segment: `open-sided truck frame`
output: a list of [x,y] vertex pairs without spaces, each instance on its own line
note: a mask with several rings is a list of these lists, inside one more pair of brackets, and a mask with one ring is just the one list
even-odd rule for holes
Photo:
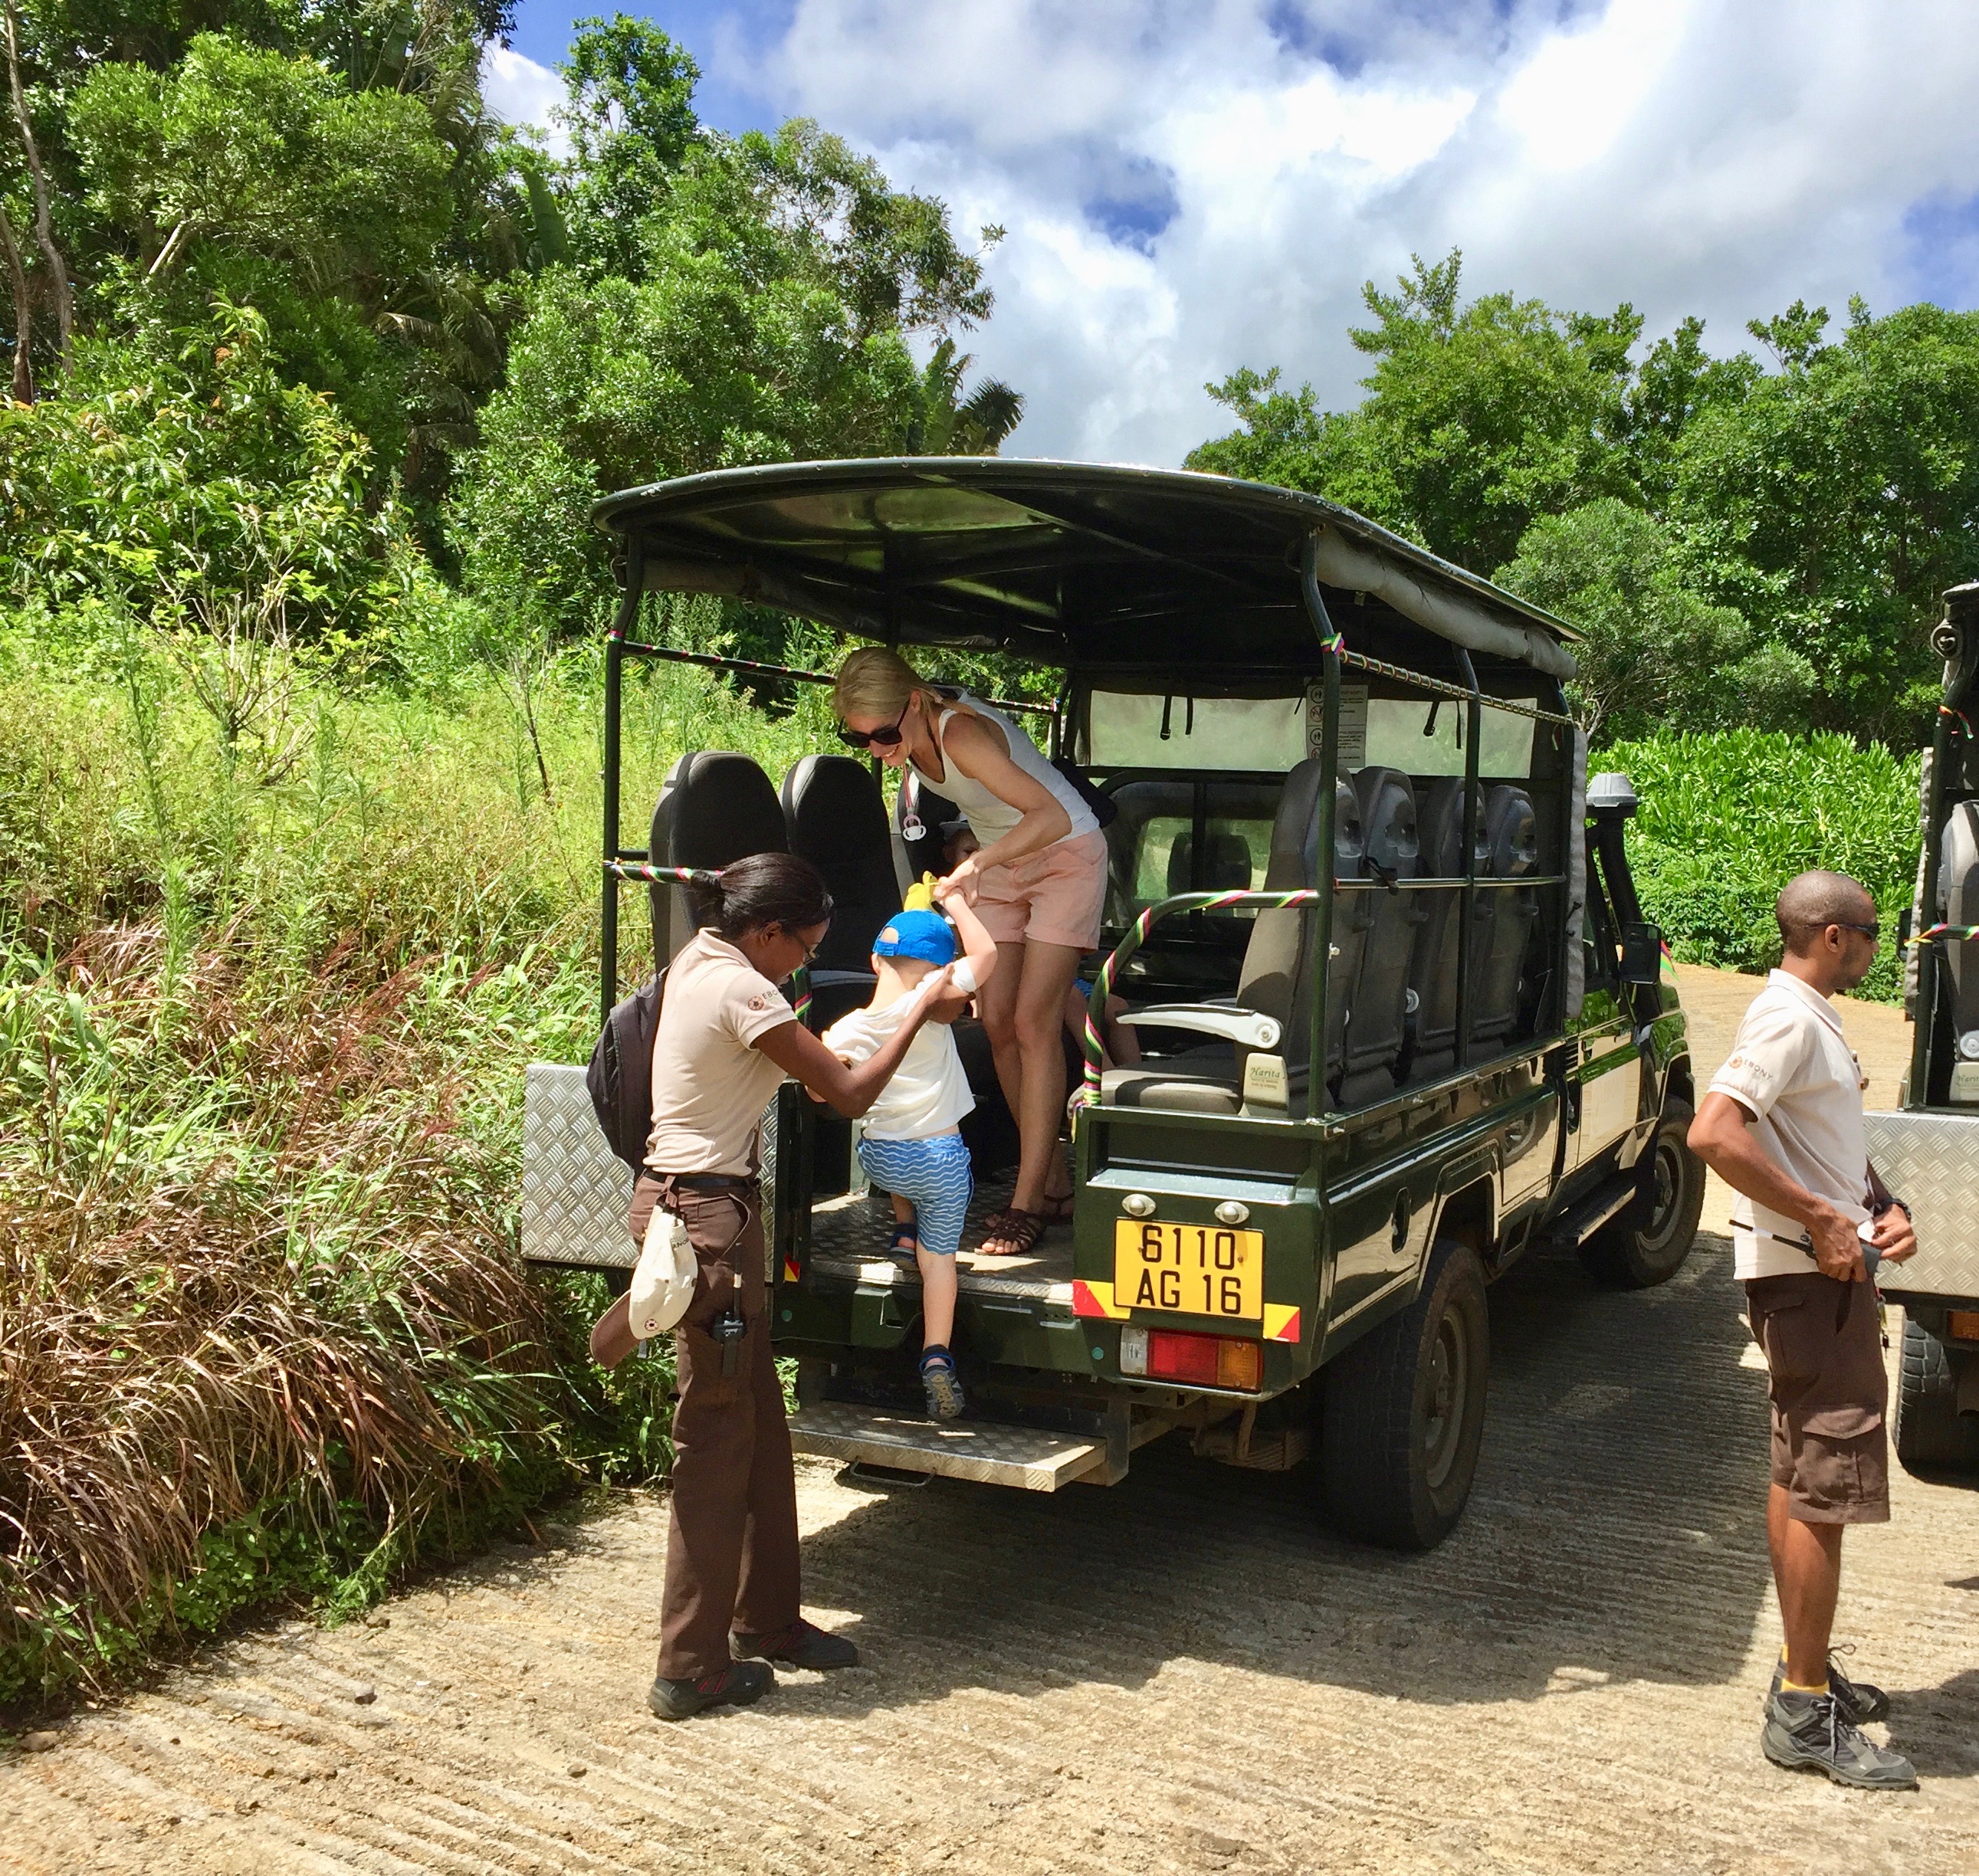
[[[1682,1138],[1692,1096],[1686,1029],[1656,932],[1641,920],[1623,846],[1626,778],[1602,777],[1587,799],[1584,748],[1566,706],[1573,632],[1553,617],[1331,504],[1290,491],[1177,472],[990,460],[914,459],[728,471],[628,492],[601,503],[597,519],[619,542],[623,597],[606,646],[602,1005],[618,995],[618,890],[626,880],[665,880],[667,855],[625,846],[620,827],[619,721],[626,660],[681,655],[638,635],[644,595],[675,590],[748,598],[888,644],[1003,650],[1062,671],[1052,742],[1112,790],[1141,773],[1096,744],[1096,701],[1162,698],[1162,715],[1228,698],[1288,701],[1306,726],[1299,754],[1331,777],[1366,763],[1368,716],[1406,701],[1427,738],[1444,711],[1461,754],[1462,871],[1422,878],[1411,863],[1336,863],[1351,787],[1316,787],[1304,878],[1167,895],[1130,911],[1092,994],[1085,1085],[1073,1112],[1075,1210],[1069,1253],[1038,1282],[966,1275],[956,1340],[968,1351],[975,1415],[956,1427],[933,1427],[910,1407],[916,1295],[910,1272],[814,1255],[814,1193],[844,1188],[844,1168],[816,1165],[810,1104],[787,1085],[767,1129],[774,1334],[800,1365],[797,1444],[844,1459],[1041,1488],[1122,1477],[1135,1446],[1176,1428],[1228,1462],[1287,1470],[1307,1457],[1336,1523],[1404,1546],[1435,1542],[1461,1511],[1481,1438],[1489,1347],[1483,1287],[1536,1243],[1577,1245],[1603,1276],[1639,1286],[1673,1274],[1695,1235],[1702,1177]],[[1289,916],[1316,991],[1249,1042],[1222,1110],[1115,1099],[1099,1068],[1098,1022],[1109,988],[1134,989],[1143,950],[1221,929],[1226,945]],[[1457,907],[1454,1046],[1435,1072],[1331,1073],[1353,984],[1338,983],[1338,936],[1383,894],[1401,930],[1437,893]],[[625,1174],[582,1143],[571,1070],[532,1069],[523,1208],[525,1255],[623,1267]],[[1531,920],[1514,1021],[1476,1039],[1472,936],[1493,893]],[[1520,775],[1538,862],[1501,877],[1480,851],[1493,728],[1515,727],[1530,754]],[[1204,1308],[1129,1281],[1149,1234],[1173,1233],[1173,1265],[1195,1257]],[[1285,760],[1189,773],[1278,787]],[[1228,996],[1183,1023],[1231,1035]]]
[[1944,663],[1934,741],[1922,764],[1920,800],[1921,851],[1914,900],[1903,925],[1908,954],[1904,1004],[1913,1025],[1911,1059],[1897,1112],[1868,1115],[1871,1157],[1886,1183],[1912,1208],[1920,1249],[1904,1265],[1879,1274],[1883,1295],[1904,1307],[1905,1323],[1892,1431],[1901,1461],[1917,1473],[1961,1472],[1979,1477],[1979,582],[1951,588],[1931,642]]

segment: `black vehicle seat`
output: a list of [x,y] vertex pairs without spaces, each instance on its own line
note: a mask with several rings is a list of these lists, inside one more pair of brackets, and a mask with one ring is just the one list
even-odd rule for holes
[[[788,850],[784,817],[774,788],[760,766],[746,754],[719,751],[685,752],[665,777],[651,820],[648,857],[652,864],[716,870],[751,853]],[[683,889],[675,884],[655,883],[648,890],[656,959],[670,961],[697,926]]]
[[1185,833],[1176,838],[1170,850],[1167,878],[1168,892],[1172,895],[1190,892],[1249,890],[1254,868],[1249,844],[1240,832],[1227,829],[1211,829],[1206,837],[1204,863],[1198,875],[1194,863],[1193,835]]
[[826,754],[804,757],[787,774],[781,794],[791,851],[810,861],[823,875],[835,904],[830,929],[811,965],[818,1001],[839,1006],[819,1018],[827,1024],[855,1003],[825,997],[824,979],[829,973],[855,973],[869,987],[858,1003],[870,996],[871,948],[877,933],[901,902],[893,860],[888,815],[877,782],[865,764],[852,757]]
[[[1115,928],[1129,923],[1140,908],[1136,891],[1141,851],[1149,824],[1159,817],[1178,817],[1185,821],[1192,815],[1193,786],[1188,781],[1142,778],[1125,782],[1112,793],[1117,816],[1103,831],[1109,850],[1109,877],[1106,921]],[[1175,877],[1172,848],[1168,879]]]
[[[1408,983],[1416,997],[1413,1050],[1408,1065],[1409,1079],[1422,1080],[1447,1072],[1455,1063],[1458,971],[1463,894],[1455,889],[1417,895],[1425,903],[1415,937]],[[1419,877],[1457,878],[1464,873],[1464,786],[1461,777],[1446,777],[1433,779],[1424,791],[1419,811]],[[1481,877],[1489,870],[1480,840],[1478,870]]]
[[[1422,913],[1415,893],[1377,889],[1352,896],[1363,950],[1348,1005],[1338,1097],[1343,1106],[1354,1107],[1394,1091],[1395,1066],[1403,1049],[1414,934]],[[1361,815],[1369,875],[1378,880],[1404,880],[1419,877],[1420,847],[1416,797],[1408,775],[1394,769],[1370,766],[1353,777]]]
[[[1518,1015],[1521,970],[1538,907],[1534,890],[1496,889],[1478,894],[1479,908],[1472,943],[1471,1033],[1473,1046],[1502,1041],[1512,1033]],[[1530,794],[1523,788],[1503,784],[1490,788],[1484,800],[1479,873],[1500,880],[1530,877],[1538,870],[1538,817]]]
[[[1247,943],[1235,1003],[1277,1018],[1283,1029],[1279,1049],[1287,1062],[1295,1110],[1304,1105],[1308,1079],[1313,989],[1308,910],[1290,909],[1258,913]],[[1226,1115],[1240,1111],[1243,1059],[1248,1049],[1214,1039],[1174,1056],[1152,1059],[1135,1067],[1111,1069],[1102,1079],[1102,1103]],[[1264,890],[1291,890],[1313,885],[1317,877],[1317,807],[1325,777],[1319,761],[1309,759],[1294,766],[1285,777],[1274,824]],[[1360,865],[1360,832],[1350,790],[1336,784],[1336,849],[1343,871],[1350,876]],[[1345,894],[1335,900],[1334,921],[1341,922]]]
[[926,872],[940,877],[943,871],[942,826],[963,818],[956,804],[922,784],[910,771],[903,771],[896,797],[891,829],[892,851],[898,893],[903,893]]

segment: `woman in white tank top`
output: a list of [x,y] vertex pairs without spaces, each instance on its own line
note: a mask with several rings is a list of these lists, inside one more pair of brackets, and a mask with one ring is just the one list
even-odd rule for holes
[[852,653],[839,671],[833,699],[846,739],[896,768],[907,768],[959,805],[980,844],[942,883],[971,903],[999,948],[999,966],[979,999],[1002,1088],[1020,1130],[1021,1163],[1010,1208],[990,1219],[980,1250],[993,1255],[1028,1252],[1052,1218],[1069,1216],[1070,1180],[1057,1143],[1067,1093],[1061,1035],[1063,1007],[1082,957],[1098,943],[1106,879],[1106,844],[1090,808],[1014,721],[966,694],[936,689],[891,649],[867,646]]

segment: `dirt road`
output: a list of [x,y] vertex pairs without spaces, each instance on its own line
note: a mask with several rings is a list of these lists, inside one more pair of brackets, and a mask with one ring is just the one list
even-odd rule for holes
[[[1303,1477],[1241,1475],[1155,1445],[1122,1487],[1038,1496],[937,1481],[921,1490],[868,1491],[807,1464],[799,1480],[812,1611],[858,1639],[870,1665],[833,1678],[794,1674],[753,1711],[668,1729],[644,1715],[665,1515],[645,1496],[452,1574],[386,1606],[390,1625],[324,1633],[293,1623],[230,1645],[111,1711],[78,1715],[52,1752],[0,1760],[0,1868],[38,1871],[1442,1871],[1968,1872],[1979,1866],[1979,1493],[1897,1479],[1895,1523],[1851,1535],[1842,1632],[1858,1645],[1853,1667],[1893,1689],[1892,1737],[1920,1765],[1918,1793],[1875,1798],[1775,1772],[1758,1755],[1759,1703],[1778,1639],[1757,1512],[1764,1487],[1764,1377],[1741,1329],[1725,1243],[1710,1238],[1670,1287],[1630,1298],[1592,1290],[1572,1261],[1528,1264],[1493,1291],[1491,1420],[1476,1493],[1459,1531],[1437,1553],[1407,1559],[1351,1548],[1314,1528]],[[1729,1039],[1699,994],[1701,1076]],[[1750,986],[1716,986],[1734,1021]]]

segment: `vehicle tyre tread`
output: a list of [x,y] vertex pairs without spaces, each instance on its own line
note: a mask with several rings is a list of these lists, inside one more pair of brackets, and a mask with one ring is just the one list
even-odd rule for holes
[[[1319,1448],[1323,1506],[1330,1523],[1343,1535],[1386,1547],[1415,1551],[1434,1547],[1453,1527],[1467,1498],[1480,1447],[1490,1358],[1482,1264],[1469,1245],[1445,1240],[1434,1245],[1417,1299],[1371,1330],[1323,1371]],[[1418,1378],[1446,1306],[1460,1294],[1475,1328],[1472,1393],[1455,1470],[1440,1494],[1430,1492],[1417,1465],[1416,1410]]]
[[1706,1192],[1706,1169],[1689,1147],[1687,1136],[1693,1112],[1686,1101],[1669,1099],[1645,1155],[1644,1172],[1652,1174],[1655,1155],[1672,1134],[1682,1182],[1677,1215],[1670,1232],[1659,1245],[1646,1241],[1644,1231],[1648,1204],[1646,1196],[1634,1201],[1616,1218],[1595,1233],[1579,1250],[1583,1266],[1596,1281],[1612,1288],[1633,1289],[1653,1288],[1669,1281],[1679,1271],[1694,1247]]
[[1979,1416],[1962,1415],[1957,1410],[1957,1376],[1941,1341],[1905,1314],[1893,1413],[1892,1438],[1899,1461],[1909,1473],[1926,1476],[1947,1472],[1979,1472]]

